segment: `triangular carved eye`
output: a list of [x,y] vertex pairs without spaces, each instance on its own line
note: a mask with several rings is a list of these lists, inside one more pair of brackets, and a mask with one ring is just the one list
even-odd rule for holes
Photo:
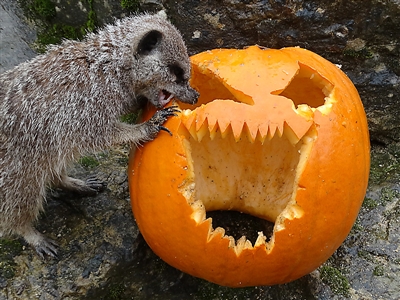
[[277,95],[283,96],[292,100],[296,108],[303,104],[307,105],[311,108],[317,108],[324,105],[326,102],[326,98],[331,96],[330,95],[334,86],[329,81],[320,75],[317,71],[312,69],[301,63],[299,63],[299,70],[284,90],[272,92],[272,94]]

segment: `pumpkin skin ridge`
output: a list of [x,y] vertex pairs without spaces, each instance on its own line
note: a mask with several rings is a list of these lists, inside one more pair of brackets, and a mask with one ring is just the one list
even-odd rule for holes
[[[199,224],[192,218],[193,211],[191,206],[184,208],[183,199],[187,205],[187,200],[182,194],[178,197],[181,204],[176,207],[183,211],[179,213],[185,219],[190,216],[186,221],[182,221],[182,226],[189,230],[189,227],[200,231],[197,236],[206,236],[209,238],[204,243],[194,238],[190,237],[187,242],[194,242],[191,247],[184,245],[188,250],[182,251],[178,249],[176,253],[171,255],[166,255],[161,242],[157,242],[153,250],[160,256],[170,264],[178,268],[195,276],[204,278],[222,285],[232,286],[269,285],[291,281],[306,274],[314,269],[329,257],[328,254],[333,252],[340,244],[347,234],[346,232],[349,225],[356,217],[359,207],[357,207],[360,201],[356,201],[349,207],[353,211],[348,214],[345,224],[341,224],[331,216],[337,214],[337,209],[333,206],[329,208],[327,220],[318,219],[311,217],[318,208],[313,208],[313,204],[319,207],[323,203],[307,203],[307,198],[314,198],[325,199],[321,195],[321,191],[317,191],[318,196],[314,196],[314,192],[310,186],[313,176],[309,176],[322,165],[321,179],[320,182],[327,181],[327,173],[321,162],[318,166],[311,167],[307,164],[299,177],[295,200],[304,212],[304,215],[299,219],[284,219],[285,230],[274,231],[274,244],[272,249],[267,253],[265,245],[255,243],[252,249],[243,248],[239,253],[232,247],[230,239],[221,238],[221,233],[217,232],[212,238],[209,235],[210,222],[206,220]],[[321,155],[326,156],[322,149],[328,149],[332,142],[321,136],[326,132],[331,130],[335,124],[341,124],[347,121],[347,127],[354,131],[357,126],[360,128],[365,128],[366,120],[359,116],[356,118],[351,116],[347,118],[336,116],[329,122],[330,114],[337,112],[342,113],[340,106],[346,97],[351,95],[350,99],[358,101],[354,96],[355,89],[350,86],[339,96],[337,87],[343,79],[338,75],[341,71],[335,67],[321,71],[317,64],[309,61],[305,61],[296,57],[296,61],[318,70],[318,74],[324,77],[325,72],[332,72],[335,76],[334,80],[329,80],[334,86],[330,95],[333,104],[325,110],[320,110],[316,109],[313,111],[312,122],[317,137],[313,143],[307,162],[312,159],[323,162],[322,158],[317,159]],[[219,271],[218,264],[208,270],[191,266],[189,261],[184,257],[189,257],[189,253],[197,253],[192,248],[197,248],[216,257],[215,260],[219,260],[219,249],[225,248],[222,246],[218,247],[217,242],[218,238],[227,248],[231,247],[230,254],[226,254],[226,260],[231,257],[236,257],[238,266],[240,260],[244,262],[246,257],[256,265],[270,265],[265,268],[273,270],[267,279],[257,275],[258,266],[250,271],[240,270],[243,275],[237,274],[233,271],[233,266],[220,266],[220,268],[225,269],[226,273]],[[359,190],[354,198],[359,198],[363,188],[367,183],[368,175],[367,166],[369,166],[369,148],[365,147],[362,151],[358,150],[358,157],[356,161],[356,167],[366,171],[362,174],[358,174],[354,179],[362,182],[362,186]],[[288,245],[289,240],[284,235],[290,232],[294,237],[298,236],[302,236],[301,243],[298,242],[290,244],[290,248],[297,248],[297,245],[305,249],[303,253],[313,253],[312,257],[300,256],[288,258],[290,256],[289,249],[284,247]],[[341,227],[340,234],[334,237],[331,244],[327,244],[327,239],[323,238],[319,227],[327,226],[323,224],[332,222],[332,228]],[[183,122],[180,117],[174,117],[167,121],[166,126],[174,129],[174,135],[172,139],[182,142],[185,138],[183,138],[177,134],[178,128],[183,126]],[[130,170],[136,169],[134,177],[146,172],[146,169],[140,170],[142,155],[140,153],[133,166],[129,166]],[[315,237],[321,239],[323,254],[318,254],[313,247],[312,242]],[[173,182],[179,182],[173,190],[177,189],[186,178],[183,170],[180,175],[175,178]],[[140,229],[147,233],[149,227],[142,224],[146,221],[141,218],[137,218],[138,224]],[[170,137],[165,134],[157,138],[157,143],[169,143]],[[221,126],[217,123],[210,122],[211,124],[205,124],[208,132],[215,130],[215,126]],[[345,195],[345,192],[337,191],[339,188],[331,188],[328,190],[336,195]],[[149,235],[143,235],[150,246],[154,242],[154,238]],[[208,262],[202,258],[197,257],[200,266],[207,266]],[[247,128],[243,124],[240,137],[245,137]],[[226,137],[232,134],[232,130],[228,125],[225,130]],[[367,131],[359,130],[365,134],[361,137],[366,144]],[[333,158],[341,156],[336,149],[332,154]],[[150,151],[155,151],[156,146],[149,146],[154,150],[149,150],[146,145],[144,152]],[[183,153],[178,153],[182,160],[187,156]],[[140,215],[139,209],[134,208],[134,213]],[[177,228],[175,222],[170,222],[171,227]],[[328,145],[320,150],[318,148],[325,143]],[[182,171],[187,164],[187,163],[182,162]],[[334,175],[335,179],[341,179],[340,175]],[[203,247],[207,246],[215,250],[207,250]],[[307,50],[298,50],[294,49],[293,52],[301,52]],[[354,172],[350,170],[350,174],[344,177],[350,177]],[[275,130],[274,135],[280,134],[279,130]],[[250,140],[257,141],[252,134]],[[134,198],[135,191],[134,187],[131,192]],[[285,131],[285,123],[283,123],[283,135]],[[344,139],[339,144],[346,145]],[[161,155],[170,155],[161,152],[157,152]],[[286,269],[284,273],[277,269]],[[165,221],[160,221],[163,226],[165,226]],[[355,149],[359,149],[361,147],[351,146]],[[352,109],[360,109],[359,105]],[[308,230],[298,230],[302,227]],[[148,145],[154,144],[156,142],[150,142]],[[257,132],[256,137],[262,134]],[[187,134],[193,134],[188,130]],[[358,126],[354,124],[358,121]],[[268,135],[264,133],[264,138]],[[364,164],[359,163],[364,160]],[[167,195],[164,199],[169,199]],[[261,257],[257,259],[257,254]],[[330,126],[325,127],[326,123]],[[174,202],[179,201],[175,198]],[[343,198],[349,198],[348,195]],[[346,190],[348,185],[343,189]],[[132,205],[137,207],[137,204]],[[204,125],[202,124],[199,129]]]
[[[332,217],[330,221],[335,226],[348,227],[344,230],[338,232],[342,233],[335,237],[336,242],[331,244],[329,253],[333,254],[336,249],[343,242],[355,221],[363,200],[368,183],[370,159],[369,153],[370,149],[369,144],[369,138],[367,120],[364,113],[362,104],[354,85],[345,85],[345,89],[338,92],[338,88],[339,84],[332,83],[334,86],[331,92],[332,106],[331,111],[339,110],[343,112],[342,105],[349,102],[342,100],[345,98],[351,99],[352,109],[358,110],[356,116],[358,116],[354,123],[360,122],[357,127],[365,129],[357,131],[360,136],[360,140],[366,141],[365,146],[366,146],[360,154],[354,156],[358,162],[363,161],[363,164],[358,163],[357,167],[350,170],[358,168],[365,171],[355,176],[353,180],[349,180],[347,186],[355,181],[362,186],[358,190],[357,195],[351,195],[350,198],[359,200],[353,202],[352,208],[348,209],[351,213],[348,218],[346,224],[337,224]],[[306,62],[308,66],[317,70],[321,76],[326,77],[325,73],[330,72],[337,83],[343,81],[347,76],[338,68],[332,64],[321,66],[321,62],[315,59],[316,55],[313,55],[313,60],[310,66],[310,61]],[[332,127],[325,124],[329,117],[324,111],[315,110],[314,122],[317,126],[319,138],[315,142],[314,148],[318,149],[318,144],[324,143],[325,135],[320,132],[332,131]],[[306,169],[302,174],[299,184],[303,186],[308,186],[305,182],[310,166],[308,165]],[[310,52],[300,48],[285,48],[281,51],[304,52]],[[341,115],[342,122],[348,122],[354,119],[347,110],[348,117]],[[317,154],[312,150],[310,159],[316,159],[321,154]],[[341,161],[340,154],[335,156],[337,161]],[[317,229],[321,227],[319,223],[312,228]],[[340,190],[352,190],[349,186]],[[300,191],[301,194],[309,191],[305,189]],[[296,198],[298,201],[305,196]],[[346,170],[346,174],[350,174],[349,170]],[[320,259],[321,263],[327,259]],[[353,105],[355,101],[359,105]],[[347,95],[354,95],[354,97],[350,97]],[[316,224],[319,220],[315,219]],[[305,64],[301,59],[299,61]],[[335,115],[340,117],[340,114]]]

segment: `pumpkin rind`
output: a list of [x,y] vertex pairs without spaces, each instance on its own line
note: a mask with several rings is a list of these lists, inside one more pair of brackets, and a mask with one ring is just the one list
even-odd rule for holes
[[[243,50],[216,50],[204,52],[192,57],[193,72],[192,85],[199,90],[204,105],[196,107],[195,114],[188,110],[168,120],[165,126],[173,133],[173,137],[161,133],[155,140],[136,150],[135,155],[130,158],[128,173],[133,212],[140,230],[152,250],[169,264],[194,276],[230,287],[280,284],[294,280],[312,271],[323,263],[341,244],[349,232],[356,218],[366,192],[369,173],[369,140],[367,123],[363,107],[357,92],[350,80],[334,65],[312,52],[298,48],[285,48],[280,50],[262,49],[254,46]],[[215,128],[232,136],[238,142],[246,135],[250,142],[267,143],[272,136],[286,134],[294,144],[300,141],[308,158],[300,157],[302,166],[295,178],[293,197],[285,212],[265,218],[276,218],[272,240],[266,244],[261,241],[249,246],[245,240],[233,241],[219,229],[212,231],[211,220],[202,215],[203,208],[196,207],[200,202],[190,200],[196,187],[192,182],[195,175],[192,164],[190,135],[194,135],[200,144],[203,134],[207,140]],[[300,87],[307,78],[299,73],[299,68],[308,76],[310,72],[320,77],[315,83],[322,82],[329,90],[329,96],[324,105],[310,108],[281,95],[294,95],[288,87],[292,83]],[[222,100],[213,101],[213,92],[218,89]],[[225,87],[214,87],[212,79],[221,82]],[[148,119],[155,111],[149,110],[144,114]],[[183,110],[191,107],[180,104]]]

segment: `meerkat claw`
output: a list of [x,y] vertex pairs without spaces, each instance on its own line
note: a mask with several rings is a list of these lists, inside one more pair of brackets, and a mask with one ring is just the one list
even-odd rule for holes
[[41,259],[44,259],[45,255],[49,257],[56,258],[58,257],[57,252],[57,250],[58,244],[54,241],[48,238],[44,238],[39,245],[35,245],[35,249],[37,254],[38,254]]
[[90,188],[96,191],[97,192],[101,192],[105,190],[107,186],[108,185],[104,182],[100,180],[94,175],[89,177],[88,177],[85,182],[86,185]]
[[181,111],[178,106],[175,105],[173,106],[168,107],[171,113],[172,111],[173,115],[173,116],[177,116],[177,113],[180,113]]
[[161,128],[159,129],[165,131],[170,134],[171,137],[173,135],[171,131],[167,128],[163,126],[158,127]]

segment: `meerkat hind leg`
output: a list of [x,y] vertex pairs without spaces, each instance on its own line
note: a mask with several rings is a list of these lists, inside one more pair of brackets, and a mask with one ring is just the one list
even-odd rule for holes
[[20,228],[19,232],[28,244],[30,244],[35,250],[39,256],[43,259],[45,255],[52,257],[57,257],[57,250],[58,244],[54,241],[48,238],[33,228],[32,224],[27,224],[22,231]]

